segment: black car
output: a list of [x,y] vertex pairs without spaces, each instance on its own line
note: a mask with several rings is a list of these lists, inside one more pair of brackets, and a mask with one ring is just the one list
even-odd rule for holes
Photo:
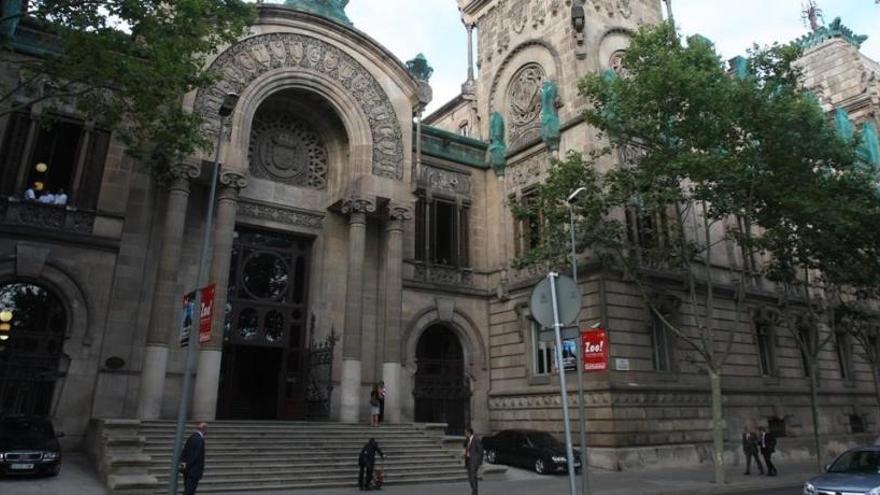
[[[560,471],[567,471],[566,445],[548,433],[534,430],[503,430],[495,435],[483,438],[483,445],[486,461],[493,464],[498,463],[531,469],[540,474],[545,474]],[[581,465],[580,451],[574,449],[574,463],[576,471]]]
[[60,472],[62,461],[62,452],[58,440],[63,434],[56,434],[50,421],[45,418],[6,417],[0,419],[0,475],[18,475],[31,474],[55,476]]

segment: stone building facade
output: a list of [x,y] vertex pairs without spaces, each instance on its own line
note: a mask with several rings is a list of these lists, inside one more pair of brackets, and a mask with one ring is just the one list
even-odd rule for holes
[[[577,93],[577,80],[589,72],[620,69],[620,56],[637,26],[662,20],[660,1],[458,0],[464,23],[478,49],[460,96],[422,120],[427,94],[424,77],[349,23],[339,5],[298,0],[284,5],[260,4],[258,20],[240,41],[222,50],[210,63],[219,76],[214,86],[185,96],[183,105],[205,117],[205,134],[221,142],[219,183],[209,271],[216,288],[214,332],[200,348],[192,410],[197,419],[279,419],[328,418],[343,422],[367,421],[371,386],[383,380],[388,391],[384,410],[388,422],[447,422],[454,433],[470,424],[483,433],[516,426],[562,431],[560,400],[549,347],[540,342],[528,311],[528,293],[545,272],[538,268],[516,269],[512,262],[531,245],[534,227],[514,220],[507,204],[527,197],[559,150],[589,151],[601,143],[581,117],[585,102]],[[35,118],[46,110],[38,106],[0,119],[0,192],[0,304],[22,305],[16,294],[38,295],[59,316],[15,325],[3,355],[2,407],[51,414],[71,445],[83,438],[90,418],[173,418],[180,400],[185,352],[177,345],[182,295],[195,288],[213,154],[197,155],[178,167],[169,184],[156,183],[111,134],[66,114],[52,114],[56,125],[43,129]],[[611,467],[703,460],[709,433],[708,384],[685,350],[654,325],[631,284],[588,266],[579,279],[584,298],[582,325],[602,324],[610,332],[611,368],[585,378],[593,463]],[[804,374],[799,354],[785,330],[758,324],[737,336],[724,384],[728,433],[732,441],[745,421],[771,422],[792,438],[782,449],[796,454],[810,427]],[[877,64],[865,58],[847,37],[829,35],[804,55],[808,84],[830,109],[843,105],[858,125],[879,116]],[[836,438],[876,427],[878,419],[871,370],[850,347],[827,351],[822,363],[822,432]],[[27,201],[24,190],[36,180],[70,193],[66,206]],[[748,318],[765,313],[774,305],[772,286],[754,288]],[[540,130],[541,113],[550,111],[560,119],[558,147]],[[234,113],[223,121],[217,112],[228,92],[240,95]],[[505,142],[504,167],[491,167],[492,144]],[[27,58],[27,24],[21,24],[16,52]],[[555,83],[556,98],[542,99],[546,82]],[[14,333],[28,325],[42,341]],[[9,64],[0,76],[15,81],[16,68]],[[491,124],[493,113],[504,119],[504,133]],[[728,264],[743,262],[731,251]]]

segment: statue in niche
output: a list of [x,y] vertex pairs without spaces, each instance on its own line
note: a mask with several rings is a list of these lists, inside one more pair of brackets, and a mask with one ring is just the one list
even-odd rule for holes
[[541,89],[541,101],[542,105],[541,118],[541,137],[544,142],[551,151],[558,151],[560,142],[560,120],[557,109],[558,89],[556,82],[551,80],[543,81]]
[[503,176],[506,166],[506,159],[507,147],[505,141],[505,126],[503,116],[498,112],[493,112],[490,118],[490,143],[487,152],[487,163],[492,166],[497,176]]

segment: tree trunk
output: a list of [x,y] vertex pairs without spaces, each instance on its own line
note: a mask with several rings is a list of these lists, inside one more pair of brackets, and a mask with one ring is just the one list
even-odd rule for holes
[[822,462],[821,447],[819,433],[819,419],[818,402],[817,379],[816,374],[818,368],[815,363],[817,356],[811,359],[808,365],[810,377],[810,402],[813,426],[813,434],[817,472],[822,472]]
[[713,448],[714,474],[715,483],[721,485],[726,483],[726,478],[724,462],[723,420],[722,403],[721,373],[710,369],[708,372],[710,380],[711,390],[712,424]]

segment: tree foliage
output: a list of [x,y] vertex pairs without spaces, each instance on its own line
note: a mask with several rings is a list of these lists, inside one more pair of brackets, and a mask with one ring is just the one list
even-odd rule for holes
[[[206,70],[206,57],[243,34],[254,15],[253,6],[236,0],[32,0],[21,17],[9,15],[1,21],[8,24],[18,22],[18,32],[36,33],[26,38],[18,36],[4,40],[0,60],[21,69],[18,82],[0,87],[0,116],[41,104],[53,107],[73,105],[87,119],[113,129],[133,154],[146,163],[159,175],[181,158],[209,145],[199,130],[200,118],[182,109],[181,97],[188,92],[208,85],[214,76]],[[17,52],[40,55],[23,58]]]

